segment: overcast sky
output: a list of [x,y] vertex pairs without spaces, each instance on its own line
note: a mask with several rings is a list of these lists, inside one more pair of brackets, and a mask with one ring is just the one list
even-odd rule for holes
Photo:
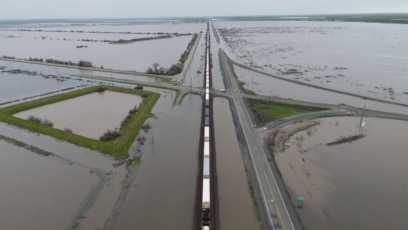
[[236,16],[259,15],[318,14],[353,13],[364,13],[393,12],[408,13],[408,0],[206,0],[202,1],[194,0],[1,0],[0,5],[0,19],[31,19],[70,18],[135,18],[158,17],[186,17],[191,16],[195,17],[210,16]]

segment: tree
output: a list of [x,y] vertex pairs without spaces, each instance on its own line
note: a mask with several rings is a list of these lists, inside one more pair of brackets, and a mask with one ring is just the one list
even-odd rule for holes
[[152,66],[155,73],[157,73],[159,70],[158,71],[159,63],[154,63]]

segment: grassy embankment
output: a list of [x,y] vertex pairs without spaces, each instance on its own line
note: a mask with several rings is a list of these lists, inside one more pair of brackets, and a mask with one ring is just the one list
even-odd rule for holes
[[277,120],[287,117],[305,113],[321,111],[327,110],[327,108],[323,108],[308,106],[293,104],[262,100],[250,99],[246,99],[249,107],[254,115],[255,119],[258,124],[263,124]]
[[[244,81],[240,81],[234,69],[233,61],[232,60],[228,58],[228,64],[230,69],[233,70],[232,73],[234,77],[238,80],[240,90],[244,93],[250,95],[256,95],[256,93],[255,92],[244,87],[245,83],[246,84]],[[221,60],[220,61],[220,65],[222,65]]]
[[256,94],[255,92],[244,87],[244,86],[246,83],[242,81],[239,81],[239,86],[241,91],[246,94],[251,95],[256,95]]
[[[0,121],[1,121],[33,131],[54,137],[81,146],[96,150],[119,159],[124,159],[128,157],[128,150],[134,141],[145,121],[147,119],[152,116],[151,111],[153,107],[160,95],[156,93],[139,90],[115,87],[111,86],[97,86],[67,93],[40,99],[19,104],[0,109]],[[97,92],[99,87],[103,87],[107,90],[138,95],[144,95],[145,98],[138,108],[138,110],[132,117],[127,124],[120,128],[120,136],[110,141],[101,141],[85,137],[66,131],[57,129],[19,118],[13,116],[13,114],[37,107],[73,98],[95,92]]]
[[[323,108],[308,106],[286,103],[262,100],[251,99],[247,98],[246,101],[254,116],[255,120],[258,124],[263,124],[291,116],[306,113],[327,110],[327,108]],[[257,95],[254,91],[244,88],[245,82],[238,80],[239,86],[241,91],[246,94],[251,95]],[[233,62],[229,59],[228,63],[231,69],[233,69]],[[233,70],[234,77],[238,79],[237,75]]]

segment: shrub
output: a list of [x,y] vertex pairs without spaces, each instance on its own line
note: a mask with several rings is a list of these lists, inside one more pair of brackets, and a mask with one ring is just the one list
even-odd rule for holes
[[41,119],[38,117],[31,115],[27,118],[27,120],[37,123],[41,124]]
[[147,123],[143,125],[142,128],[145,132],[147,132],[151,129],[151,125],[148,123]]
[[138,141],[140,145],[144,145],[144,144],[147,139],[143,136],[139,136],[137,139],[137,141]]
[[47,119],[45,119],[45,120],[41,122],[41,124],[52,127],[54,126],[53,122]]
[[27,120],[40,124],[48,126],[53,127],[54,123],[53,125],[53,122],[47,119],[43,120],[41,118],[31,115],[27,118]]
[[136,113],[138,109],[137,110],[137,106],[134,106],[134,108],[130,110],[129,111],[130,116],[131,115]]
[[107,141],[112,140],[120,136],[120,132],[116,129],[114,131],[108,130],[99,138],[101,142],[102,141]]
[[65,128],[64,131],[71,133],[73,133],[73,131],[69,128]]
[[97,89],[97,92],[101,92],[100,93],[105,91],[107,89],[101,86],[100,85]]

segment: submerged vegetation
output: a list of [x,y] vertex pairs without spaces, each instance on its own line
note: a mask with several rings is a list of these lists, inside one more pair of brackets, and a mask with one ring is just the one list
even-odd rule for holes
[[25,149],[34,153],[44,156],[49,156],[54,154],[52,153],[47,151],[31,145],[29,145],[25,143],[20,141],[13,138],[8,137],[1,135],[0,136],[0,140],[6,141],[6,142],[17,146]]
[[54,103],[99,91],[101,86],[97,86],[48,97],[15,105],[0,109],[0,121],[12,124],[29,130],[47,135],[52,136],[58,139],[67,141],[77,145],[100,151],[101,152],[119,159],[123,159],[128,157],[128,150],[134,141],[145,121],[147,119],[152,116],[151,111],[153,107],[160,95],[153,92],[110,86],[103,86],[105,90],[107,90],[138,95],[143,95],[145,99],[142,102],[131,118],[129,118],[127,123],[117,130],[121,135],[109,141],[101,141],[81,136],[74,133],[68,129],[62,130],[27,120],[15,117],[13,114],[52,103]]
[[245,99],[254,116],[257,123],[259,124],[263,124],[291,116],[305,113],[321,111],[327,110],[326,108],[322,108],[295,104],[284,103],[271,101],[251,99]]

